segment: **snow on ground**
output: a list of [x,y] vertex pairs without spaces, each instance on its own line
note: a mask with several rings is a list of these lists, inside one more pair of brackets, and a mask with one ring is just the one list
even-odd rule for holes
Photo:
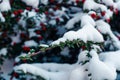
[[4,62],[4,63],[1,67],[2,70],[0,72],[2,71],[3,73],[4,74],[0,76],[5,76],[3,77],[7,80],[10,80],[10,76],[8,74],[12,72],[13,68],[13,66],[14,60],[8,59],[7,58]]

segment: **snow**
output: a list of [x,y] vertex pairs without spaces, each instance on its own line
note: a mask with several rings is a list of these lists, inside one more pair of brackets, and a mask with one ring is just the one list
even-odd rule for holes
[[7,49],[8,48],[4,48],[0,49],[0,55],[2,55],[6,56],[8,52]]
[[[41,68],[39,68],[29,64],[22,64],[22,65],[14,67],[14,70],[18,72],[20,72],[20,70],[24,72],[25,73],[30,73],[34,75],[40,76],[47,80],[68,80],[68,77],[69,73],[67,72],[50,72],[45,70]],[[31,69],[31,70],[30,71],[30,69]],[[64,76],[65,75],[67,76]]]
[[[91,24],[94,27],[96,24],[95,24],[95,21],[92,19],[92,17],[90,16],[91,12],[89,12],[88,14],[85,14],[81,17],[81,27],[85,26],[86,24]],[[88,15],[89,14],[89,15]]]
[[35,32],[35,28],[30,28],[32,29],[28,29],[30,39],[31,38],[37,36],[37,34]]
[[85,72],[85,67],[83,66],[79,66],[76,68],[72,71],[71,71],[70,75],[70,79],[68,80],[89,80],[88,75],[86,70]]
[[104,34],[108,34],[111,33],[111,29],[109,24],[102,20],[97,20],[96,23],[96,27],[100,32]]
[[106,63],[113,65],[116,69],[116,70],[120,71],[120,61],[119,63],[120,59],[120,50],[116,51],[106,52],[103,52],[99,54],[100,60],[101,60]]
[[[79,21],[81,20],[81,15],[82,17],[83,13],[76,13],[78,14],[74,15],[74,17],[68,21],[66,25],[65,24],[65,28],[69,29],[74,28],[74,24]],[[79,16],[79,17],[78,18],[78,16]]]
[[39,0],[21,0],[25,3],[27,4],[25,5],[32,6],[34,8],[38,8],[39,2]]
[[13,59],[5,59],[4,63],[1,67],[1,72],[2,70],[3,74],[0,74],[1,77],[2,75],[5,79],[6,80],[10,80],[11,75],[10,77],[10,75],[7,75],[11,73],[13,69],[13,65],[14,61]]
[[69,31],[64,34],[63,37],[57,40],[52,42],[51,44],[53,45],[57,45],[60,44],[61,41],[65,42],[65,40],[70,40],[70,41],[74,40],[79,39],[85,42],[86,44],[87,41],[91,41],[95,43],[98,42],[99,43],[104,41],[103,37],[92,25],[88,23],[89,24],[86,24],[83,28],[78,30],[79,31]]
[[38,45],[41,47],[49,47],[49,45],[43,44]]
[[[74,69],[78,67],[79,63],[84,61],[88,59],[86,55],[87,55],[88,51],[83,51],[79,53],[78,60],[76,63],[72,64],[68,64],[64,63],[65,64],[55,63],[35,63],[31,64],[33,66],[38,67],[36,68],[41,68],[48,71],[57,72],[61,72],[65,71],[70,72]],[[18,59],[17,57],[15,61],[18,62],[19,61],[19,57],[18,55]],[[21,56],[26,56],[26,54],[21,54],[23,55],[19,55]],[[22,66],[26,65],[30,65],[30,64],[22,64]],[[20,64],[20,66],[21,66],[21,65]],[[18,67],[19,67],[19,66],[18,65]],[[18,69],[17,68],[17,70],[18,70]]]
[[104,40],[102,35],[90,24],[86,24],[83,28],[77,31],[78,34],[76,35],[79,35],[79,39],[85,41],[83,42],[91,41],[96,43],[96,42],[100,43],[98,42],[103,42]]
[[65,16],[68,20],[69,18],[70,17],[66,14],[64,9],[62,10],[57,10],[54,12],[55,18]]
[[111,69],[110,66],[109,66],[103,62],[99,60],[98,54],[93,50],[92,51],[91,49],[90,54],[92,57],[90,60],[89,64],[89,68],[88,69],[91,74],[91,76],[92,80],[102,80],[106,79],[111,80],[115,80],[117,76],[116,70],[115,69]]
[[93,49],[97,52],[102,52],[102,48],[101,50],[100,46],[94,44],[90,47]]
[[28,54],[24,53],[21,53],[20,55],[15,58],[15,62],[19,62],[21,60],[20,57],[24,57]]
[[11,44],[12,45],[15,43],[20,43],[21,39],[20,41],[20,34],[19,33],[16,35],[11,35],[10,37],[12,41]]
[[115,7],[119,10],[120,10],[120,0],[114,4]]
[[9,0],[3,0],[1,4],[0,2],[0,11],[3,11],[1,12],[11,10],[11,8]]
[[47,5],[48,4],[48,0],[40,0],[40,1],[42,4]]
[[0,13],[0,20],[1,22],[5,22],[5,19],[1,12]]
[[70,31],[66,33],[63,35],[63,39],[64,38],[67,40],[73,41],[74,39],[78,39],[78,36],[76,32],[74,31]]
[[78,59],[77,64],[81,63],[87,60],[89,60],[87,56],[88,51],[86,50],[81,52],[80,52],[78,56]]
[[59,45],[61,41],[62,42],[65,42],[67,40],[64,38],[60,38],[57,40],[52,42],[51,45]]
[[[69,29],[74,28],[74,24],[80,21],[81,21],[81,27],[82,27],[88,23],[89,23],[94,26],[95,26],[95,22],[90,15],[94,12],[92,12],[91,11],[87,14],[79,13],[75,14],[73,18],[69,20],[65,26],[65,28]],[[79,17],[78,18],[78,16],[79,16]]]
[[120,42],[118,38],[111,32],[109,35],[110,35],[110,38],[113,38],[111,40],[113,44],[116,49],[120,49]]
[[114,3],[113,0],[108,0],[110,1],[106,0],[102,0],[101,2],[108,6],[113,6]]
[[99,4],[95,2],[93,1],[95,0],[86,0],[83,6],[83,10],[94,10],[101,9],[101,11],[106,11],[107,9],[107,7],[105,5]]
[[59,53],[64,56],[69,56],[69,52],[70,52],[68,47],[66,47]]
[[22,15],[22,16],[30,18],[31,17],[32,17],[36,16],[36,12],[32,10],[33,11],[23,10],[25,11],[21,13]]
[[36,47],[38,46],[38,42],[37,44],[34,40],[28,40],[30,41],[25,41],[24,44],[24,46],[33,47],[33,46]]
[[120,41],[118,39],[113,33],[111,29],[110,25],[102,20],[100,20],[96,21],[96,23],[97,27],[96,27],[100,32],[104,34],[108,34],[111,39],[111,41],[112,41],[115,48],[120,49]]
[[44,69],[48,71],[55,72],[59,72],[68,71],[69,72],[74,69],[77,65],[75,64],[71,64],[63,63],[65,64],[55,63],[35,63],[31,65],[38,67],[39,68],[40,68]]

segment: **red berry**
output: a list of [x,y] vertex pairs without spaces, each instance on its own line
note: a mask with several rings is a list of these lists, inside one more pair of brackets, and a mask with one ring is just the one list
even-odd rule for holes
[[59,7],[57,6],[55,7],[54,8],[55,11],[59,9]]
[[38,40],[42,40],[43,38],[44,37],[40,36],[39,35]]
[[115,9],[115,13],[117,16],[119,12],[118,9]]
[[84,46],[80,47],[83,49],[81,50],[85,50],[86,47]]
[[56,21],[59,22],[61,20],[58,18],[56,18]]
[[21,60],[25,63],[28,61],[25,59]]
[[110,6],[110,10],[113,11],[114,10],[113,6]]
[[17,23],[20,19],[21,18],[16,18]]
[[48,11],[45,11],[45,14],[48,15],[49,14]]
[[82,0],[82,3],[86,2],[84,1],[86,0]]
[[53,3],[54,1],[55,0],[50,0],[50,3]]
[[47,26],[43,23],[40,23],[41,28],[42,27],[43,27]]
[[96,18],[96,14],[92,13],[94,14],[91,14],[91,16],[94,20]]
[[77,5],[80,1],[78,0],[76,0]]
[[34,32],[36,32],[36,34],[40,34],[42,33],[38,30]]
[[104,11],[102,11],[101,14],[103,16],[107,13]]
[[7,37],[7,33],[5,32],[3,32],[1,36],[3,37]]
[[35,12],[39,12],[39,9],[35,9]]
[[100,16],[98,15],[97,14],[96,19],[100,19]]
[[26,46],[24,46],[23,49],[25,51],[30,51],[30,48]]
[[106,20],[109,24],[110,20],[110,19],[106,19]]
[[46,31],[46,27],[44,25],[42,28],[43,31]]
[[14,72],[13,75],[14,77],[18,77],[18,73]]
[[26,36],[25,33],[21,33],[20,36],[22,38],[24,38]]
[[31,7],[25,7],[27,8],[25,9],[30,11],[31,9]]
[[13,42],[12,45],[15,46],[16,44],[16,42]]
[[98,32],[100,32],[100,33],[102,32],[98,29],[97,28]]
[[120,36],[118,36],[117,37],[120,41]]
[[17,64],[16,61],[13,65],[14,66],[18,65]]
[[19,14],[23,12],[23,11],[24,10],[20,9],[18,10]]
[[18,11],[14,11],[13,13],[16,17],[19,13]]

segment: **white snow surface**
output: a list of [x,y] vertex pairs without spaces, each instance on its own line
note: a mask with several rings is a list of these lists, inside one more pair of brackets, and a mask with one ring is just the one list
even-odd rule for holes
[[113,65],[116,69],[116,70],[120,71],[120,61],[119,63],[120,59],[120,50],[117,51],[105,52],[99,54],[99,56],[100,60],[101,60],[106,63],[109,64]]
[[47,5],[48,4],[48,0],[40,0],[40,1],[42,4]]
[[[90,15],[92,13],[90,12],[87,14],[83,14],[85,15],[81,16],[81,27],[84,27],[86,24],[90,24],[94,27],[96,25],[95,22]],[[88,14],[89,14],[89,15],[88,16]]]
[[86,0],[83,6],[83,10],[94,10],[101,9],[101,11],[107,11],[107,7],[105,5],[94,2],[94,0]]
[[6,56],[8,52],[7,49],[8,48],[4,48],[0,49],[0,55],[2,55]]
[[87,60],[89,60],[87,56],[88,51],[86,50],[81,52],[80,52],[78,56],[78,59],[77,64],[81,63]]
[[38,8],[39,2],[39,0],[21,0],[25,3],[27,4],[25,5],[32,6],[34,8]]
[[113,0],[108,0],[110,1],[106,0],[101,0],[101,2],[108,6],[113,6],[114,2]]
[[33,46],[36,47],[38,46],[38,42],[37,44],[34,40],[28,40],[30,41],[25,41],[24,44],[24,46],[33,47]]
[[1,12],[11,10],[11,8],[9,0],[3,0],[1,4],[0,2],[0,11],[3,11]]
[[89,72],[85,71],[86,67],[85,66],[89,64],[86,64],[82,66],[80,65],[76,68],[71,71],[69,80],[89,80],[88,73]]
[[69,71],[69,72],[74,69],[77,65],[75,64],[71,64],[63,63],[65,64],[55,63],[34,63],[36,64],[32,64],[32,65],[37,67],[40,68],[44,69],[48,71],[57,72],[65,71]]
[[0,13],[0,20],[1,22],[5,22],[5,19],[1,12]]
[[76,13],[78,14],[74,15],[74,17],[68,21],[66,25],[65,24],[65,28],[69,29],[74,28],[74,24],[79,21],[81,20],[81,15],[82,17],[83,13]]
[[96,28],[102,33],[104,34],[108,34],[111,33],[111,28],[109,24],[102,20],[97,20],[96,23],[97,28],[96,26]]
[[59,53],[64,56],[69,56],[69,52],[70,52],[68,47],[66,47]]
[[82,27],[87,24],[89,23],[90,24],[93,26],[95,26],[95,22],[90,15],[94,12],[92,11],[91,11],[87,14],[83,13],[85,14],[81,13],[78,13],[74,14],[73,18],[69,20],[65,26],[65,28],[69,29],[74,28],[74,24],[80,21],[81,21],[81,23],[80,27]]
[[17,70],[20,70],[24,72],[24,73],[28,73],[26,72],[31,73],[34,75],[37,75],[42,77],[47,80],[68,80],[69,72],[50,72],[39,67],[39,68],[35,66],[28,64],[22,64],[22,65],[14,67],[14,70],[20,72]]
[[116,70],[111,68],[109,67],[111,66],[109,66],[103,62],[99,60],[99,56],[98,55],[96,52],[97,51],[92,50],[91,49],[90,54],[92,57],[90,60],[88,69],[91,74],[91,76],[92,80],[102,80],[106,79],[111,80],[115,80],[117,75]]
[[103,37],[92,25],[88,23],[89,24],[86,24],[83,28],[78,30],[79,31],[69,31],[64,34],[63,37],[57,40],[52,42],[51,45],[58,45],[61,41],[64,42],[66,41],[64,40],[70,40],[70,41],[74,40],[79,39],[85,42],[86,44],[87,41],[91,41],[96,43],[97,42],[103,42],[104,41]]

